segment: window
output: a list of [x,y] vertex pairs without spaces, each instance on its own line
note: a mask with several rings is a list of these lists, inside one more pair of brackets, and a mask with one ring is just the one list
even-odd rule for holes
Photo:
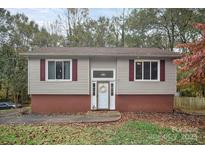
[[150,80],[150,62],[144,62],[144,80]]
[[114,94],[114,85],[115,84],[111,83],[111,96],[115,95]]
[[48,60],[47,63],[47,79],[50,80],[71,80],[71,60]]
[[136,62],[136,78],[137,80],[142,79],[142,62]]
[[94,71],[93,72],[93,78],[113,78],[113,71],[104,71],[100,70],[96,70]]
[[71,66],[69,61],[64,61],[64,79],[70,79],[70,68]]
[[95,96],[95,90],[96,92],[95,88],[96,89],[95,85],[96,85],[94,82],[92,87],[93,89],[92,88],[93,96]]
[[55,79],[55,62],[53,61],[48,61],[48,79]]
[[92,71],[92,79],[97,80],[105,80],[110,79],[108,80],[113,79],[114,79],[114,70],[108,70],[110,69],[106,70],[96,69]]
[[159,65],[159,61],[157,60],[136,60],[135,63],[135,79],[136,81],[140,80],[147,81],[155,81],[153,80],[158,81],[159,79],[159,67],[158,69]]
[[151,65],[151,71],[152,69],[151,76],[152,81],[153,80],[157,80],[158,78],[158,63],[156,62],[152,62]]
[[63,65],[62,67],[62,62],[56,62],[56,79],[62,79],[63,75],[62,74],[62,69]]

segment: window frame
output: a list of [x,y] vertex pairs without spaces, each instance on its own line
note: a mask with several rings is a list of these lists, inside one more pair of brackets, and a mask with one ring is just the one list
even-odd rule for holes
[[[73,72],[72,67],[72,59],[46,59],[46,81],[52,82],[53,81],[72,81],[72,70]],[[64,78],[64,61],[69,61],[70,63],[70,79],[56,79],[56,73],[55,75],[55,79],[48,79],[48,62],[50,61],[54,61],[55,63],[55,72],[56,70],[56,62],[60,62],[59,61],[63,63],[62,68],[62,74]]]
[[[160,81],[160,60],[148,60],[150,59],[145,60],[139,59],[135,59],[134,62],[134,81],[141,82],[141,81],[146,82],[153,82],[158,81],[156,82]],[[157,79],[151,79],[152,68],[151,67],[151,62],[157,62],[158,67],[157,68],[158,70]],[[136,62],[142,62],[142,79],[136,79]],[[144,79],[144,62],[150,62],[150,79]]]

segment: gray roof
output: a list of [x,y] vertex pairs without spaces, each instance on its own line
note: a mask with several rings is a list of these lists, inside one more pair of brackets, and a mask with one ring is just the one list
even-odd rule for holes
[[135,56],[142,57],[160,57],[175,58],[179,58],[181,55],[178,53],[160,49],[158,48],[110,48],[104,47],[106,48],[99,47],[101,48],[87,47],[48,47],[46,48],[37,48],[30,52],[22,53],[20,54],[22,55],[31,57],[34,56],[106,56],[125,57]]

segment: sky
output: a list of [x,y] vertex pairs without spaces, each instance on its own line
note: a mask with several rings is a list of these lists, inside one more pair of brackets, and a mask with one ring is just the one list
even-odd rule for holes
[[[8,10],[12,13],[10,14],[22,13],[26,15],[29,19],[34,21],[41,26],[48,25],[46,24],[52,23],[57,19],[59,14],[63,14],[63,9],[55,8],[21,8],[23,9],[17,8],[19,9],[9,8],[11,9],[6,9]],[[101,16],[105,16],[110,18],[110,17],[119,15],[120,14],[122,9],[110,8],[100,9],[96,9],[92,8],[94,9],[90,9],[90,17],[94,19],[98,19]]]

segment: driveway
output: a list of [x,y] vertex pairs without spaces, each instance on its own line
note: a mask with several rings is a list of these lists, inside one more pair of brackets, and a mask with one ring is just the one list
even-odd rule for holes
[[101,112],[90,112],[79,114],[70,114],[72,115],[64,114],[55,114],[51,115],[35,114],[30,113],[23,115],[25,114],[21,114],[14,111],[12,115],[12,113],[0,114],[0,124],[25,124],[44,123],[83,123],[90,122],[88,123],[95,122],[110,122],[117,121],[121,118],[121,114],[120,113],[115,111]]

